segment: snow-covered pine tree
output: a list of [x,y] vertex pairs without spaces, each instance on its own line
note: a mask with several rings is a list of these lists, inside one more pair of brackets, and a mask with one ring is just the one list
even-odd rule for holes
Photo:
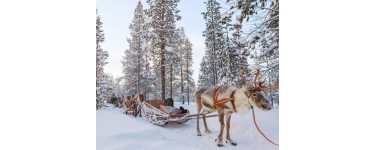
[[204,55],[200,64],[200,67],[198,81],[198,88],[199,88],[212,85],[213,81],[213,78],[210,76],[209,75],[211,74],[210,70],[211,72],[211,67],[209,66],[210,64],[208,63],[209,55],[207,50],[205,55]]
[[279,0],[256,0],[252,1],[244,0],[226,0],[230,5],[232,12],[227,14],[232,14],[234,12],[239,10],[235,24],[242,25],[244,21],[250,23],[250,25],[247,25],[247,37],[249,41],[248,45],[252,52],[251,51],[250,57],[256,59],[263,70],[269,70],[272,72],[278,72],[279,33]]
[[[183,51],[186,52],[184,58],[183,56],[183,61],[185,65],[183,65],[183,70],[185,71],[183,77],[185,77],[186,85],[187,83],[186,89],[188,105],[189,105],[190,100],[195,101],[194,94],[196,88],[195,87],[195,82],[193,78],[193,67],[192,69],[193,63],[193,54],[192,50],[193,45],[192,45],[187,37],[186,37],[184,41],[184,44]],[[185,94],[186,93],[182,94],[185,95]],[[186,70],[185,68],[186,66]]]
[[129,27],[131,36],[131,39],[128,39],[129,47],[125,52],[125,56],[122,61],[123,65],[123,68],[125,83],[124,87],[127,88],[126,94],[129,95],[137,93],[144,93],[150,89],[146,88],[149,86],[147,74],[148,70],[146,68],[149,64],[145,57],[146,55],[144,51],[147,40],[146,42],[145,34],[147,29],[144,27],[146,23],[145,22],[145,13],[142,6],[141,1],[139,1],[134,12],[134,17]]
[[175,43],[175,47],[174,51],[177,55],[178,56],[179,64],[176,63],[174,72],[175,78],[173,85],[174,88],[173,97],[177,98],[177,100],[181,101],[184,103],[187,99],[188,103],[189,101],[193,95],[192,94],[195,88],[195,84],[193,79],[192,78],[192,72],[193,74],[192,67],[192,45],[186,35],[183,27],[179,27],[176,31],[178,37]]
[[240,73],[239,72],[241,65],[240,66],[240,61],[239,50],[235,47],[235,43],[233,43],[233,40],[229,35],[230,30],[233,30],[233,25],[230,24],[230,20],[226,19],[228,20],[222,20],[220,21],[223,25],[225,29],[224,32],[224,46],[223,48],[219,50],[219,57],[221,58],[222,62],[222,68],[219,69],[219,73],[221,81],[219,84],[221,85],[225,85],[227,84],[232,85],[238,87],[242,86],[241,85]]
[[172,98],[175,99],[174,95],[179,95],[175,92],[179,92],[176,90],[179,89],[178,79],[179,69],[181,65],[181,59],[178,55],[177,50],[177,43],[175,43],[173,47],[167,47],[166,50],[167,57],[166,58],[166,77],[167,75],[166,82],[168,83],[166,87],[166,90],[169,91],[167,95],[168,98]]
[[[136,93],[136,87],[135,89],[137,82],[137,71],[136,73],[137,66],[136,62],[137,62],[135,58],[137,58],[135,52],[129,49],[126,49],[124,53],[124,55],[121,62],[122,62],[123,68],[122,73],[123,71],[124,75],[123,77],[125,82],[123,87],[125,90],[125,94],[127,95],[131,95],[135,93]],[[128,38],[127,40],[130,45],[131,41],[130,38],[129,40]]]
[[[261,54],[259,57],[260,61],[265,63],[266,68],[265,73],[267,73],[267,79],[269,84],[273,83],[274,81],[278,80],[279,76],[279,1],[277,0],[272,0],[274,1],[270,1],[269,9],[270,8],[269,14],[266,18],[267,23],[266,24],[264,29],[265,31],[265,36],[266,40],[261,45],[262,49]],[[275,99],[278,104],[278,95],[275,91],[271,91],[273,96],[274,95],[275,95]]]
[[154,34],[151,39],[152,43],[152,48],[154,56],[152,59],[156,69],[160,69],[160,84],[157,85],[161,90],[161,99],[165,100],[166,92],[166,67],[167,63],[166,61],[167,57],[166,48],[169,47],[173,47],[174,41],[173,37],[175,33],[175,22],[181,18],[176,14],[180,11],[177,8],[177,4],[180,0],[146,0],[150,7],[147,11],[147,13],[151,19],[150,24],[152,28],[153,34]]
[[108,80],[108,76],[104,72],[104,65],[107,64],[106,59],[107,59],[109,55],[107,51],[106,51],[101,48],[101,43],[105,42],[104,41],[104,34],[102,29],[101,28],[103,23],[101,21],[97,11],[96,12],[97,16],[96,17],[96,100],[99,104],[99,107],[101,107],[107,99],[109,96],[108,92],[110,89],[110,84]]
[[247,79],[249,78],[249,72],[248,65],[249,67],[248,60],[247,60],[250,54],[250,52],[247,46],[249,42],[243,37],[242,26],[241,24],[233,24],[231,30],[235,30],[234,31],[232,34],[231,42],[237,59],[236,64],[236,68],[235,72],[237,73],[236,78],[237,87],[240,87],[245,86],[241,78],[240,77],[240,72],[237,70],[240,68],[244,68],[244,78]]
[[111,75],[109,75],[109,79],[112,89],[110,95],[115,94],[116,97],[120,97],[124,96],[123,89],[122,90],[123,85],[121,84],[122,78],[122,77],[113,78],[113,76]]
[[186,97],[184,94],[184,87],[186,87],[185,83],[184,82],[184,73],[185,75],[184,69],[183,69],[186,63],[184,60],[185,60],[184,55],[186,52],[185,53],[184,41],[186,37],[184,31],[183,27],[179,27],[181,28],[176,29],[176,34],[177,38],[175,42],[175,49],[174,51],[177,56],[179,60],[179,65],[177,66],[176,64],[175,76],[175,80],[173,85],[175,90],[174,89],[173,97],[175,97],[178,101],[182,101],[184,103]]
[[249,65],[247,59],[249,57],[250,53],[247,46],[249,42],[243,37],[242,26],[239,24],[234,24],[234,31],[232,34],[233,37],[231,41],[235,50],[239,57],[239,62],[238,62],[240,67],[244,67],[245,68]]
[[[157,89],[157,85],[155,81],[157,81],[157,79],[155,75],[155,71],[156,72],[151,65],[151,60],[152,54],[151,47],[152,49],[151,39],[154,34],[153,34],[150,22],[152,21],[148,15],[143,16],[145,17],[145,23],[143,27],[143,35],[141,36],[144,40],[143,51],[143,56],[146,62],[145,63],[145,69],[141,73],[144,78],[143,82],[145,82],[147,86],[145,88],[145,98],[148,99],[156,99],[160,96],[157,95],[160,95]],[[146,10],[144,10],[145,15],[146,13]]]
[[108,80],[110,88],[108,91],[108,95],[111,97],[114,93],[116,97],[115,91],[116,87],[115,82],[115,80],[112,74],[108,73],[106,73],[108,77]]
[[[260,67],[266,81],[266,84],[270,84],[278,80],[279,68],[279,0],[256,0],[252,1],[244,0],[225,0],[230,3],[231,12],[227,14],[232,14],[237,11],[239,11],[239,15],[237,17],[236,24],[243,24],[243,22],[249,23],[247,31],[247,38],[249,42],[248,46],[251,50],[250,57],[253,61],[256,66]],[[276,95],[278,94],[273,91],[272,95]],[[276,97],[278,101],[277,95]]]
[[168,77],[167,79],[166,79],[168,84],[169,83],[166,87],[167,91],[169,91],[168,96],[168,98],[172,98],[176,101],[180,101],[181,99],[181,91],[179,90],[181,86],[181,79],[180,81],[181,73],[180,71],[183,64],[181,56],[181,46],[180,40],[181,42],[181,37],[179,33],[180,28],[176,30],[174,36],[174,42],[173,47],[168,47],[166,48],[167,52],[167,68],[166,73]]
[[221,80],[224,77],[220,74],[224,72],[219,70],[224,67],[223,66],[222,62],[223,62],[225,58],[223,50],[225,44],[223,40],[224,38],[222,25],[220,23],[221,18],[220,11],[220,3],[216,2],[216,0],[208,0],[207,2],[203,2],[206,4],[207,12],[203,12],[204,19],[206,20],[206,29],[203,33],[203,37],[204,35],[206,39],[205,38],[206,51],[208,51],[206,60],[208,64],[209,67],[210,65],[210,71],[205,72],[209,74],[201,74],[207,76],[208,76],[212,79],[207,86],[210,85],[215,85],[219,84]]

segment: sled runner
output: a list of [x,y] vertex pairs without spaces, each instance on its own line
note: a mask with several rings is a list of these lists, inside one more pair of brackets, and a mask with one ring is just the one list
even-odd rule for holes
[[186,109],[183,110],[176,108],[173,107],[172,108],[176,109],[170,112],[166,109],[160,108],[162,107],[166,107],[171,108],[172,107],[165,106],[162,105],[162,101],[160,100],[146,100],[141,103],[142,114],[143,118],[154,124],[159,125],[165,125],[169,123],[170,122],[174,122],[182,124],[186,122],[190,119],[187,116],[191,113]]

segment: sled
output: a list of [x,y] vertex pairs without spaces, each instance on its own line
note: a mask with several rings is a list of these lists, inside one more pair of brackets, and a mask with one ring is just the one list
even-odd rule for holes
[[160,105],[162,105],[162,101],[160,100],[147,100],[142,102],[141,106],[143,118],[152,123],[156,125],[158,125],[162,126],[167,124],[171,122],[175,122],[181,124],[186,122],[190,119],[187,117],[190,114],[188,110],[187,109],[187,113],[177,114],[169,114],[160,109]]

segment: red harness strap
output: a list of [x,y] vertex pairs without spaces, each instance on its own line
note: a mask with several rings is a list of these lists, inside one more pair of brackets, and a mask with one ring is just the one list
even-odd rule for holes
[[219,100],[218,101],[218,97],[221,87],[220,85],[214,92],[213,100],[214,102],[215,107],[218,106],[219,106],[228,102],[229,101],[231,101],[235,112],[236,112],[236,109],[234,103],[234,92],[236,91],[233,91],[230,98],[226,98]]

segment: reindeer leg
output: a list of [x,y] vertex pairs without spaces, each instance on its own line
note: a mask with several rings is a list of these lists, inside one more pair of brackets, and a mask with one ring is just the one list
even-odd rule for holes
[[205,133],[210,134],[208,133],[213,133],[208,129],[206,121],[206,113],[203,114],[203,118],[205,129]]
[[221,124],[220,132],[218,138],[216,142],[217,142],[217,146],[220,147],[224,146],[223,145],[222,137],[223,133],[224,125],[224,114],[222,113],[218,115],[220,124]]
[[235,146],[238,144],[234,142],[233,142],[231,138],[230,137],[230,125],[231,113],[227,113],[229,114],[225,114],[226,126],[226,132],[227,130],[226,139],[226,143],[230,143],[231,145]]
[[196,133],[197,131],[197,136],[201,136],[201,133],[199,127],[199,118],[201,114],[199,112],[197,116],[197,122],[196,120],[197,124],[197,128]]

